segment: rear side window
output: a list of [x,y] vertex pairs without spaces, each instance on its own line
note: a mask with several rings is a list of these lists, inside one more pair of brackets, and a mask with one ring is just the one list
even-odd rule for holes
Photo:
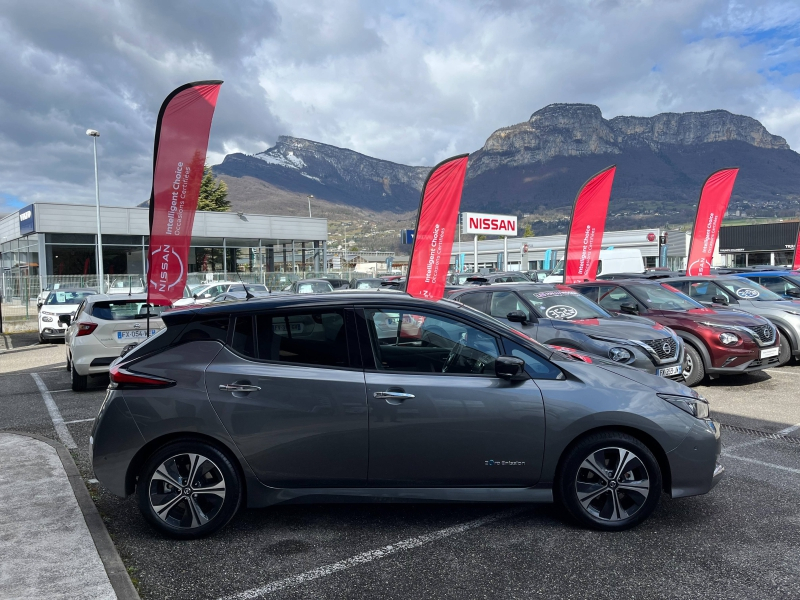
[[253,316],[240,316],[236,318],[232,341],[231,345],[234,350],[242,355],[254,358],[256,357],[254,339]]
[[456,299],[458,302],[482,312],[486,312],[486,301],[488,297],[488,293],[482,292],[472,293],[465,294]]
[[178,344],[196,341],[218,341],[224,344],[227,339],[229,327],[229,318],[226,316],[196,321],[189,323],[181,334],[176,343]]
[[256,328],[258,357],[263,360],[319,366],[340,367],[349,367],[346,335],[343,312],[335,310],[321,310],[286,313],[261,314],[256,317]]
[[590,300],[595,303],[599,302],[598,301],[598,288],[594,286],[573,286],[577,291]]
[[113,301],[104,301],[96,302],[92,308],[92,316],[99,319],[113,321],[120,320],[147,319],[149,309],[149,316],[156,317],[160,315],[166,307],[162,306],[150,306],[143,300],[115,300]]

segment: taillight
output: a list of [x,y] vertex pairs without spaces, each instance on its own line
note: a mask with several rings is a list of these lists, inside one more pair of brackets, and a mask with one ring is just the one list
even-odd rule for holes
[[150,375],[146,375],[130,371],[119,365],[116,365],[110,368],[109,373],[110,381],[114,384],[125,387],[167,387],[175,385],[175,381]]
[[92,322],[84,322],[77,325],[77,337],[82,336],[89,335],[96,329],[98,325]]

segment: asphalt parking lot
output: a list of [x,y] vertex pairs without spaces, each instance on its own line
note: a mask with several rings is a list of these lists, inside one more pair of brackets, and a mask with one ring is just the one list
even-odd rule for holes
[[634,530],[613,534],[582,530],[571,524],[556,507],[545,505],[359,504],[285,506],[244,511],[217,536],[187,543],[162,538],[143,521],[133,498],[121,499],[109,494],[91,478],[87,451],[91,422],[103,400],[107,379],[90,380],[90,390],[73,394],[65,368],[63,344],[39,345],[33,333],[0,337],[0,430],[26,431],[56,439],[70,447],[110,533],[143,598],[505,598],[800,598],[800,364],[713,382],[698,389],[710,400],[714,417],[723,423],[725,479],[708,495],[674,501],[664,496],[654,516]]

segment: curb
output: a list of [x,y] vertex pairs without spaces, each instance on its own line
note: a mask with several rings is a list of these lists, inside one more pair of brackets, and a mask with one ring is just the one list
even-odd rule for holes
[[66,473],[76,499],[114,592],[119,600],[141,600],[115,547],[72,457],[66,447],[51,439],[33,434],[15,431],[3,431],[3,433],[12,434],[32,438],[50,445],[56,450]]

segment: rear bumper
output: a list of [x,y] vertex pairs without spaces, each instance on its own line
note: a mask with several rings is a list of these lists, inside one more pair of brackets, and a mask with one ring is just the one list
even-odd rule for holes
[[686,416],[693,421],[692,426],[683,442],[667,455],[669,461],[671,473],[671,497],[676,498],[705,494],[715,487],[724,475],[724,467],[718,462],[722,449],[719,423],[710,420],[704,421]]
[[108,389],[106,397],[95,420],[90,440],[90,456],[95,476],[111,493],[123,497],[129,495],[132,491],[128,481],[128,471],[132,460],[145,443],[145,439],[140,432],[120,392]]

